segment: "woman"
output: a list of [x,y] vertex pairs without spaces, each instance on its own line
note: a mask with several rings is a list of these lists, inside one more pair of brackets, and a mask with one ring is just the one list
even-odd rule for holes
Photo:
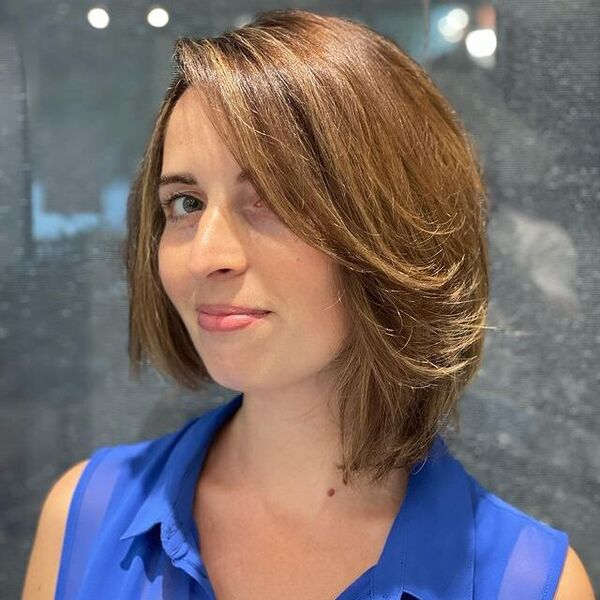
[[43,507],[26,578],[24,597],[69,599],[115,598],[272,599],[481,599],[594,598],[585,569],[568,543],[568,535],[532,518],[485,490],[450,454],[440,434],[450,418],[456,423],[458,398],[481,364],[488,298],[485,189],[474,149],[458,118],[422,69],[390,40],[353,21],[296,10],[260,13],[252,23],[216,38],[177,40],[174,73],[129,199],[126,256],[130,296],[130,356],[135,374],[146,358],[165,374],[194,391],[214,382],[242,393],[165,437],[101,449],[63,475],[50,492]]

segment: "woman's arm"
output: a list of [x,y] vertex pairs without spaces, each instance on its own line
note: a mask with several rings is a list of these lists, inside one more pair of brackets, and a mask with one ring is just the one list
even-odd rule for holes
[[581,560],[573,548],[569,546],[567,554],[557,589],[554,600],[595,600],[595,596],[589,576]]
[[63,473],[51,488],[44,501],[39,518],[25,578],[22,600],[50,600],[54,598],[66,523],[70,504],[75,488],[83,470],[87,464],[87,459],[76,464]]

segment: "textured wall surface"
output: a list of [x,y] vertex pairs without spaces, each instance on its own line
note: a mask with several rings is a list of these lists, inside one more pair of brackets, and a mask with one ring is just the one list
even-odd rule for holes
[[[0,490],[0,596],[18,598],[42,500],[58,474],[99,446],[157,436],[233,396],[221,387],[196,396],[176,390],[151,371],[139,382],[129,381],[127,361],[127,296],[118,248],[123,238],[125,197],[162,94],[169,81],[172,42],[181,35],[212,35],[278,3],[228,2],[224,10],[215,2],[178,1],[166,28],[154,29],[145,22],[145,2],[113,3],[109,28],[92,29],[86,19],[87,2],[5,0],[0,8],[0,139]],[[587,566],[598,594],[600,587],[600,409],[598,395],[600,332],[600,115],[598,109],[600,81],[600,3],[593,0],[543,1],[453,4],[379,1],[375,2],[297,2],[293,5],[359,19],[396,40],[426,68],[459,113],[480,149],[490,192],[491,324],[482,369],[462,399],[460,432],[448,431],[450,448],[481,483],[510,503],[568,533],[571,543]],[[476,56],[465,35],[478,29],[493,33],[497,46],[490,56]],[[462,32],[448,33],[448,12],[461,6],[471,19]],[[424,15],[429,25],[429,45],[423,48]]]

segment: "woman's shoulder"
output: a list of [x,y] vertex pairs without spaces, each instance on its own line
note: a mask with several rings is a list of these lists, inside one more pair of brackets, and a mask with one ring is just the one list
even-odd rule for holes
[[42,502],[26,571],[23,588],[23,600],[40,600],[54,597],[59,569],[63,552],[69,516],[73,511],[84,485],[102,459],[109,456],[113,465],[122,467],[126,461],[143,455],[144,451],[161,438],[135,443],[100,447],[94,450],[90,456],[71,465],[53,481]]
[[474,505],[474,529],[476,541],[476,570],[481,575],[480,588],[490,585],[500,598],[536,597],[552,600],[558,588],[561,574],[565,565],[570,546],[568,533],[519,507],[489,490],[473,477],[469,475],[473,491]]
[[178,428],[156,436],[134,441],[106,445],[98,447],[84,460],[71,467],[57,482],[58,489],[68,486],[71,512],[78,512],[84,503],[88,519],[93,516],[89,511],[97,509],[101,514],[100,503],[84,501],[87,496],[95,496],[94,490],[100,492],[103,497],[108,497],[110,490],[122,491],[145,486],[159,477],[168,462],[187,460],[197,449],[197,444],[201,441],[196,434],[202,435],[201,427],[196,427],[188,434],[191,428],[202,423],[212,411],[188,419]]
[[121,489],[133,483],[137,484],[151,473],[155,473],[177,443],[183,432],[202,417],[191,418],[180,428],[155,437],[128,443],[121,443],[97,447],[88,457],[73,464],[58,476],[49,489],[42,503],[23,586],[23,600],[37,600],[54,597],[58,574],[69,531],[85,506],[86,524],[99,523],[106,507],[95,499],[100,491],[104,497],[117,488]]
[[475,516],[478,560],[483,564],[494,565],[490,570],[497,581],[500,598],[530,597],[521,595],[528,586],[533,590],[540,590],[543,600],[564,600],[572,598],[595,600],[589,575],[578,554],[570,544],[569,533],[531,514],[493,493],[471,476],[476,499],[475,504]]
[[452,483],[451,487],[455,486],[463,490],[465,499],[469,498],[472,508],[472,522],[477,539],[478,545],[482,546],[489,539],[491,546],[496,545],[499,540],[504,540],[508,543],[514,543],[535,535],[542,538],[559,542],[560,550],[566,552],[568,533],[552,525],[496,493],[474,475],[468,467],[449,448],[444,439],[440,452],[440,462],[435,481],[442,481],[442,473],[449,472]]
[[[126,479],[133,480],[146,475],[156,475],[162,468],[173,452],[177,452],[180,458],[197,450],[194,445],[202,441],[186,434],[191,428],[202,423],[215,411],[209,410],[201,415],[187,419],[179,428],[154,436],[135,441],[98,446],[86,459],[79,462],[66,471],[56,482],[48,500],[53,503],[59,500],[64,502],[67,495],[71,505],[71,499],[77,502],[77,494],[83,494],[84,489],[92,484],[97,485],[100,481],[106,490],[108,484]],[[201,429],[197,426],[193,432],[202,435]]]
[[504,531],[509,532],[512,537],[516,536],[521,540],[534,532],[538,535],[546,538],[560,541],[566,550],[565,545],[568,541],[568,534],[564,531],[539,518],[491,491],[470,475],[475,499],[475,517],[478,533],[483,537],[488,537],[492,538]]
[[89,463],[89,459],[85,459],[71,466],[57,478],[47,493],[42,505],[31,550],[24,583],[23,594],[23,600],[35,600],[53,597],[55,589],[67,518],[74,492],[83,472]]

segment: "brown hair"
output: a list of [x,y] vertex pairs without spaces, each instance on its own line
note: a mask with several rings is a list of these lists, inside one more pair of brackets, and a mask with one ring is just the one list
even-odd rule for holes
[[132,373],[139,377],[139,366],[146,357],[161,372],[192,391],[213,383],[179,315],[164,292],[158,273],[157,251],[165,216],[157,200],[165,126],[178,99],[188,86],[201,91],[208,104],[212,122],[241,168],[247,171],[256,191],[292,232],[336,261],[344,306],[352,317],[350,335],[329,367],[335,375],[343,459],[341,465],[345,484],[356,474],[370,473],[372,484],[382,483],[394,468],[408,468],[425,459],[434,439],[449,419],[460,429],[457,406],[461,392],[477,372],[482,356],[488,304],[487,207],[485,184],[474,146],[456,114],[423,69],[392,40],[351,19],[291,9],[260,12],[250,23],[213,38],[178,38],[174,50],[174,76],[157,115],[152,134],[129,195],[128,233],[124,248],[130,298],[129,349]]

